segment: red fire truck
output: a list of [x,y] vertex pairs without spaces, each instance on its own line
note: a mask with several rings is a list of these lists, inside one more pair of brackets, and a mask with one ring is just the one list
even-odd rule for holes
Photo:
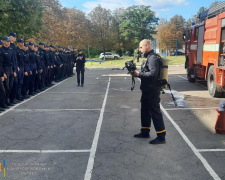
[[185,67],[187,71],[188,82],[194,82],[198,79],[203,79],[207,80],[207,84],[208,90],[210,95],[214,97],[220,97],[225,94],[225,77],[225,2],[223,2],[215,6],[200,14],[199,18],[201,21],[201,23],[192,26],[185,32],[183,36],[185,41],[185,52],[186,60]]

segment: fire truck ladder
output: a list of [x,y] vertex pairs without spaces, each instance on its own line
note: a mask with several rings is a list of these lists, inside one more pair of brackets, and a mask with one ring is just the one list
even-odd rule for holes
[[223,12],[225,12],[225,2],[222,2],[218,4],[217,5],[212,7],[205,11],[199,14],[199,19],[204,20],[205,18],[209,18],[207,19],[214,17],[219,14]]

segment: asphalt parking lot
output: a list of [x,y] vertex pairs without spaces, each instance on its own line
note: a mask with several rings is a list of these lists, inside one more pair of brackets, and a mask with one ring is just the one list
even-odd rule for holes
[[[169,78],[178,106],[174,106],[169,91],[162,95],[161,108],[163,112],[167,133],[166,139],[167,143],[163,145],[151,146],[148,142],[156,137],[154,127],[151,131],[151,139],[136,139],[132,136],[140,131],[140,99],[141,93],[139,89],[140,82],[136,79],[136,86],[134,91],[130,91],[131,79],[125,71],[106,69],[87,69],[85,73],[85,82],[84,87],[76,87],[76,76],[63,81],[43,92],[17,105],[5,112],[0,114],[0,161],[1,165],[0,179],[17,180],[78,180],[82,179],[103,180],[148,180],[163,179],[176,180],[185,179],[190,180],[225,179],[225,136],[213,132],[217,114],[215,110],[221,99],[214,99],[209,96],[204,82],[188,83],[183,66],[171,66]],[[4,161],[5,163],[5,179],[4,176]]]

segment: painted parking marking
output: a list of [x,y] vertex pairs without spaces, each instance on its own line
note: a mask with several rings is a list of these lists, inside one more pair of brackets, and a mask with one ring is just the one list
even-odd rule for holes
[[177,108],[165,109],[166,111],[170,111],[183,110],[214,110],[219,107],[213,107],[211,108]]
[[198,149],[199,152],[225,152],[225,149]]
[[219,176],[216,173],[209,164],[206,159],[205,159],[191,142],[181,129],[171,117],[163,107],[160,103],[160,107],[163,112],[170,121],[174,126],[180,134],[185,141],[202,163],[211,176],[216,180],[220,180]]
[[52,112],[67,111],[99,111],[102,109],[12,109],[12,111],[17,112]]
[[0,150],[0,153],[90,153],[90,150]]
[[94,94],[101,94],[98,92],[46,92],[46,94],[91,94],[89,93]]
[[188,79],[182,76],[179,75],[177,76],[183,79],[188,80]]
[[108,83],[107,88],[104,99],[102,107],[98,121],[97,125],[96,130],[93,141],[90,154],[87,167],[86,172],[84,178],[84,180],[90,180],[92,175],[92,172],[94,165],[95,156],[97,148],[99,138],[100,134],[100,132],[103,120],[104,113],[107,99],[109,90],[109,87],[111,82],[111,78],[109,78],[109,82]]
[[42,94],[46,92],[59,85],[69,79],[71,79],[69,78],[67,79],[66,79],[56,84],[42,92],[41,92],[34,96],[29,98],[29,99],[26,100],[8,109],[0,114],[0,117],[14,109],[19,106],[29,101]]
[[[161,104],[160,103],[160,107],[163,112],[165,115],[177,130],[184,140],[188,145],[194,153],[202,163],[206,169],[213,178],[215,180],[221,180],[220,178],[212,168],[207,161],[200,153],[190,140],[188,138],[185,134],[181,129],[171,117]],[[138,79],[139,81],[141,80],[139,79]]]
[[[209,89],[207,87],[202,85],[198,83],[194,83],[196,84],[204,88],[205,89]],[[179,75],[177,76],[183,79],[188,80],[188,79],[182,76]]]

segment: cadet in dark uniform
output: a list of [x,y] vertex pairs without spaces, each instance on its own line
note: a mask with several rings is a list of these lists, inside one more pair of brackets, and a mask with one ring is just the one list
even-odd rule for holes
[[41,78],[41,74],[43,70],[42,69],[40,57],[37,45],[34,45],[35,57],[36,64],[37,70],[35,76],[34,92],[36,93],[40,93],[39,87],[40,87]]
[[60,51],[56,50],[55,55],[55,66],[56,64],[55,73],[55,81],[58,82],[60,81],[61,70],[62,64],[59,56],[59,52]]
[[15,43],[17,38],[17,34],[13,32],[12,31],[9,35],[9,37],[11,40],[10,48],[12,48],[13,52],[14,62],[15,64],[14,79],[12,90],[11,90],[9,98],[10,98],[10,102],[13,104],[17,104],[15,103],[20,102],[16,100],[18,81],[18,77],[17,75],[20,69],[19,69],[17,61],[17,49]]
[[29,54],[30,70],[32,72],[30,76],[29,91],[29,95],[34,95],[34,88],[35,80],[35,76],[37,72],[36,58],[36,54],[34,50],[34,44],[33,42],[29,42],[28,46],[29,46],[28,52],[27,53]]
[[76,58],[76,65],[77,79],[77,83],[79,87],[81,82],[81,87],[83,87],[84,81],[85,64],[86,60],[85,61],[85,56],[86,55],[82,54],[82,50],[80,49],[78,49],[78,54]]
[[18,79],[17,94],[16,96],[17,100],[21,101],[23,100],[22,95],[22,89],[24,77],[24,49],[23,51],[24,44],[24,40],[22,39],[18,39],[17,44],[17,61],[19,69],[17,76]]
[[48,87],[51,85],[50,82],[50,56],[49,47],[46,43],[45,46],[45,56],[44,54],[45,59],[45,63],[46,73],[45,86]]
[[4,85],[6,93],[6,97],[5,101],[6,105],[11,106],[13,106],[12,105],[9,100],[9,96],[11,92],[14,80],[14,76],[16,73],[15,74],[16,69],[15,60],[13,55],[13,51],[10,47],[10,45],[11,39],[9,37],[5,36],[3,39],[3,46],[4,47],[0,48],[0,55],[2,59],[3,71],[4,69],[5,76]]
[[71,59],[72,63],[71,61],[72,65],[71,69],[72,67],[71,71],[71,74],[74,75],[74,74],[73,70],[76,58],[75,48],[73,47],[72,46]]
[[40,59],[42,71],[41,76],[41,81],[39,87],[39,88],[41,91],[46,89],[45,83],[46,75],[45,59],[45,50],[44,45],[46,45],[42,42],[39,43],[39,48],[38,48]]
[[0,111],[4,111],[3,110],[8,108],[8,107],[5,103],[6,94],[4,86],[4,84],[3,84],[5,80],[4,69],[3,70],[2,59],[0,55]]
[[166,142],[165,139],[166,132],[165,128],[162,114],[160,110],[160,88],[158,85],[158,81],[160,70],[160,63],[150,44],[150,40],[145,39],[141,41],[139,45],[139,49],[144,55],[147,59],[147,62],[142,62],[141,72],[137,71],[137,70],[131,73],[135,77],[139,77],[141,80],[141,87],[140,87],[142,92],[141,103],[141,123],[142,127],[141,129],[141,133],[139,134],[134,135],[134,137],[141,138],[148,138],[149,136],[150,131],[151,127],[151,118],[152,120],[157,134],[157,138],[149,142],[151,144],[162,144]]
[[26,43],[24,43],[24,48],[23,46],[24,54],[24,77],[22,91],[22,98],[27,99],[31,96],[28,95],[28,91],[30,82],[30,77],[32,74],[32,72],[30,68],[29,54],[28,51],[28,44]]
[[60,44],[58,47],[59,52],[59,56],[61,64],[60,71],[60,79],[63,80],[64,78],[64,68],[65,58],[63,50],[63,48]]
[[55,47],[52,45],[50,45],[49,49],[50,55],[50,59],[49,64],[50,62],[49,66],[50,64],[50,78],[49,82],[50,80],[50,85],[52,85],[52,82],[54,78],[54,73],[55,67],[54,69],[55,65],[55,57],[56,59],[55,54]]

